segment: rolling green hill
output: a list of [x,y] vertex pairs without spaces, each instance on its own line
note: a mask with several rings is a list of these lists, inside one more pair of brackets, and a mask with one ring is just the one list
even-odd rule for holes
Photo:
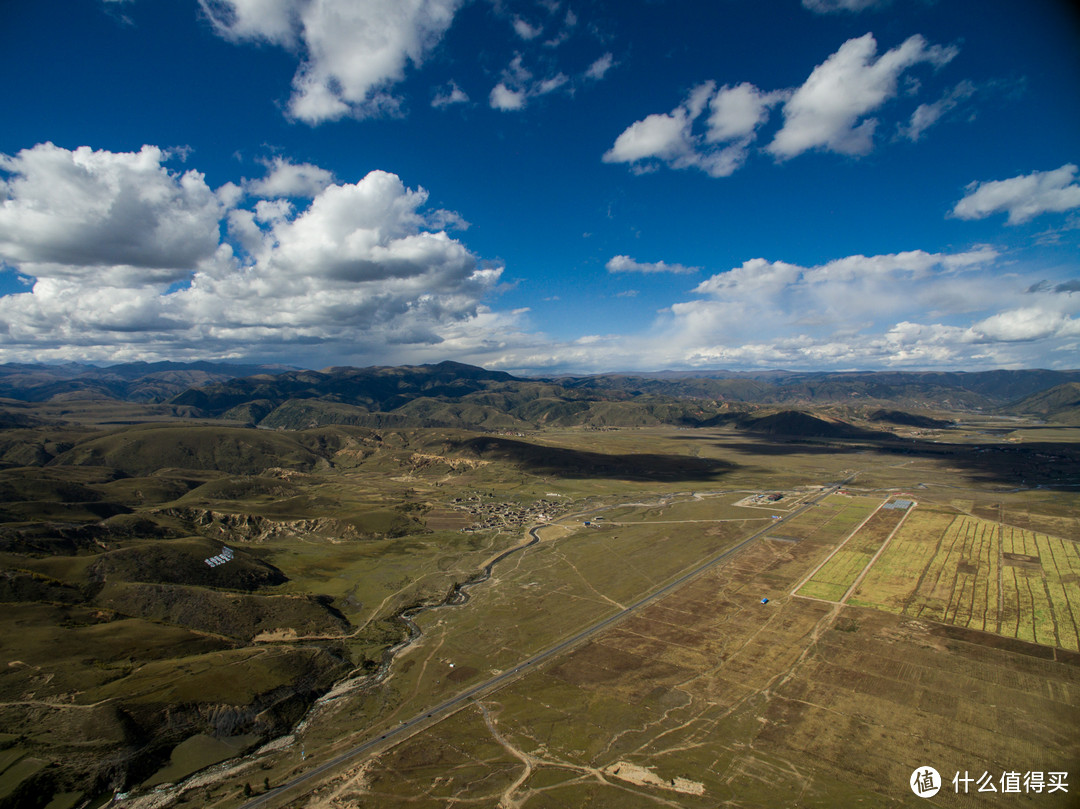
[[92,466],[108,467],[128,476],[146,475],[164,467],[198,470],[212,470],[234,474],[256,474],[272,466],[305,470],[312,468],[322,459],[292,436],[280,433],[247,429],[185,424],[167,425],[141,425],[109,432],[105,435],[80,442],[50,462],[57,465]]
[[1001,371],[970,373],[879,372],[875,373],[798,373],[778,371],[755,373],[704,372],[700,374],[610,375],[529,379],[446,361],[435,365],[363,368],[333,368],[322,371],[295,371],[236,379],[188,390],[169,401],[171,405],[195,408],[204,416],[229,418],[273,428],[298,429],[336,423],[377,428],[435,426],[498,431],[551,426],[650,426],[662,423],[695,426],[729,421],[732,405],[879,405],[879,410],[897,412],[894,407],[941,410],[990,410],[1016,398],[1080,379],[1080,371]]
[[[97,423],[137,420],[137,415],[117,408],[110,417],[109,402],[159,402],[158,418],[213,418],[274,429],[299,430],[334,424],[383,429],[427,426],[498,431],[554,426],[626,427],[665,424],[695,426],[727,422],[731,406],[754,405],[801,407],[828,405],[877,406],[879,410],[991,411],[1064,385],[1080,384],[1080,371],[1021,370],[976,372],[846,372],[842,373],[774,371],[747,372],[713,371],[606,374],[581,377],[524,378],[450,361],[430,365],[368,368],[334,367],[318,371],[216,363],[134,363],[103,368],[80,366],[0,365],[0,395],[10,399],[0,410],[0,426],[30,428],[45,426],[40,414],[18,407],[29,401],[68,405],[55,411],[60,418],[81,417],[95,408]],[[50,451],[42,447],[21,447],[11,457],[37,463]],[[1034,398],[1025,412],[1041,413],[1039,400]]]
[[745,419],[739,425],[744,429],[760,434],[798,438],[892,438],[886,433],[862,429],[838,419],[814,416],[803,412],[786,410],[767,415]]
[[334,424],[379,428],[438,427],[498,431],[550,426],[651,426],[664,423],[692,424],[715,415],[715,407],[705,402],[680,401],[660,395],[637,395],[623,391],[566,387],[546,381],[527,380],[458,363],[445,363],[428,366],[289,372],[270,377],[263,375],[192,389],[171,400],[171,405],[197,408],[205,416],[231,418],[268,428],[294,430]]
[[1027,415],[1036,415],[1053,422],[1067,424],[1080,424],[1080,382],[1069,382],[1026,397],[1003,408],[1002,412]]
[[918,427],[926,429],[939,429],[951,426],[951,422],[926,416],[911,413],[903,411],[879,409],[869,415],[868,420],[876,422],[884,422],[904,426]]

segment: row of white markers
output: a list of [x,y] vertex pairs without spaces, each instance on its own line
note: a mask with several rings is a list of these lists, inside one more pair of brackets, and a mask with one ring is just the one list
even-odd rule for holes
[[221,553],[217,555],[204,560],[207,565],[211,567],[215,567],[233,559],[234,554],[233,550],[224,545]]

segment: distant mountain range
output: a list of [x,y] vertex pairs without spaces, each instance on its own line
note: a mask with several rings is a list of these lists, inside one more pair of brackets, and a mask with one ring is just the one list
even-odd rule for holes
[[[822,429],[813,425],[796,424],[791,416],[750,414],[757,407],[837,406],[862,409],[867,420],[919,427],[942,427],[948,423],[901,409],[1011,413],[1080,424],[1080,371],[1010,370],[979,372],[899,372],[833,373],[700,371],[540,378],[524,378],[451,361],[431,365],[307,370],[278,366],[217,363],[131,363],[100,368],[84,365],[0,365],[0,397],[29,403],[105,399],[173,405],[187,414],[273,428],[296,429],[333,424],[379,427],[437,426],[492,430],[511,430],[542,426],[642,426],[664,423],[692,426],[734,422],[760,431]],[[777,425],[750,423],[773,416]]]
[[777,370],[758,372],[707,371],[624,375],[613,374],[553,379],[568,387],[604,390],[619,390],[669,396],[705,398],[744,402],[787,404],[849,403],[864,400],[899,403],[911,406],[951,409],[993,409],[1063,384],[1080,381],[1080,371],[1018,370],[1000,370],[980,372],[794,372]]
[[333,368],[320,371],[288,371],[272,376],[262,374],[194,388],[170,399],[168,404],[195,409],[206,416],[236,420],[270,428],[299,429],[334,424],[374,427],[438,426],[492,430],[514,430],[546,425],[636,426],[683,421],[706,414],[699,402],[633,394],[617,390],[574,389],[549,381],[518,378],[508,374],[448,361],[433,365],[359,368]]
[[0,364],[0,397],[33,402],[94,398],[151,403],[164,401],[193,387],[261,373],[275,374],[291,369],[287,366],[198,362],[187,363],[169,362],[136,362],[103,367],[74,363],[55,365],[33,364]]

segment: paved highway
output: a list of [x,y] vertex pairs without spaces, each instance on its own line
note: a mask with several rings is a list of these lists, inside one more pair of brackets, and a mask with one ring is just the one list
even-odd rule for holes
[[[254,809],[271,806],[283,806],[288,801],[301,797],[316,786],[318,779],[347,764],[376,748],[388,746],[396,740],[400,741],[425,724],[433,724],[482,694],[495,690],[540,665],[574,647],[653,602],[657,601],[719,563],[729,558],[777,527],[812,507],[848,482],[850,478],[824,489],[817,497],[780,519],[771,521],[769,525],[727,550],[715,556],[657,590],[623,609],[509,669],[443,702],[381,734],[357,745],[317,766],[286,783],[245,803],[241,809]],[[529,532],[533,538],[531,545],[540,540],[536,532],[542,526],[534,526]]]

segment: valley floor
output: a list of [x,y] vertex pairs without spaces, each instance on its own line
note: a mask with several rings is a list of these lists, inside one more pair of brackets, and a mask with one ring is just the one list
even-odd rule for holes
[[[310,807],[448,806],[534,807],[923,805],[907,783],[917,768],[933,767],[945,778],[938,805],[999,806],[1016,773],[1020,786],[1008,805],[1074,806],[1076,789],[1024,790],[1024,778],[1067,781],[1080,759],[1080,658],[1074,643],[1042,645],[1024,640],[1016,622],[987,633],[949,606],[967,586],[956,573],[942,612],[924,616],[893,600],[896,580],[874,572],[894,570],[886,551],[933,544],[925,566],[945,565],[955,552],[912,520],[920,507],[949,526],[971,520],[952,504],[907,502],[903,493],[860,492],[854,485],[846,495],[831,495],[775,526],[776,536],[767,535],[567,652],[427,717],[397,711],[409,724],[321,777],[247,805]],[[484,634],[449,612],[425,622],[425,635],[400,661],[402,669],[421,668],[402,707],[445,690],[436,674],[458,685],[510,665],[533,647],[497,617],[512,598],[517,616],[550,608],[535,580],[561,555],[577,575],[576,556],[585,559],[597,584],[575,597],[621,609],[618,576],[599,577],[596,559],[569,544],[605,545],[626,568],[657,558],[624,538],[627,525],[652,525],[652,545],[676,545],[690,532],[708,532],[702,513],[729,514],[741,493],[668,499],[652,506],[624,506],[620,518],[530,551],[498,578],[477,608],[491,610]],[[810,584],[830,581],[827,564],[852,547],[865,549],[834,600],[799,595]],[[732,544],[761,530],[748,518],[735,533],[717,531],[731,516],[715,518],[713,541]],[[1066,552],[1065,579],[1080,571],[1075,542],[1056,540]],[[288,782],[303,771],[278,759],[269,771]],[[340,730],[352,710],[347,706],[320,721]],[[975,779],[988,775],[998,792],[980,791]],[[1059,586],[1062,575],[1051,566],[1047,587]],[[910,590],[920,591],[926,576],[911,576]],[[1053,602],[1072,616],[1070,601]],[[922,609],[942,607],[922,597]],[[635,576],[658,583],[639,568]],[[912,511],[890,508],[899,500]]]
[[[183,806],[357,809],[372,807],[917,806],[911,775],[933,766],[944,781],[934,801],[945,806],[1075,806],[1080,768],[1080,514],[1073,431],[1053,434],[1015,422],[990,439],[983,422],[903,439],[760,437],[729,428],[551,429],[510,438],[448,430],[386,430],[330,427],[291,432],[150,425],[77,435],[58,463],[0,469],[6,519],[1,527],[6,667],[0,678],[0,799],[15,807],[30,785],[44,785],[40,804],[59,809],[109,801],[134,809]],[[186,457],[230,470],[170,466]]]

